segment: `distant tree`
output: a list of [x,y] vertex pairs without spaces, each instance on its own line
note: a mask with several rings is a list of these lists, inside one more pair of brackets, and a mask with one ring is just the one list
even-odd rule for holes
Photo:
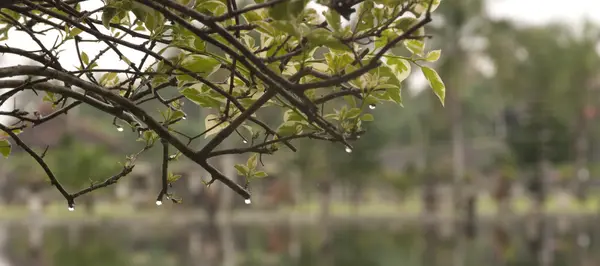
[[[352,150],[350,142],[364,132],[362,123],[374,120],[367,107],[389,101],[401,104],[401,84],[409,75],[413,66],[419,67],[442,102],[445,96],[445,86],[436,71],[425,65],[440,58],[440,50],[426,51],[424,26],[432,20],[431,12],[438,7],[440,0],[375,0],[359,1],[320,0],[310,5],[307,0],[260,0],[242,7],[234,1],[208,0],[122,0],[90,1],[15,0],[2,2],[0,13],[0,40],[9,40],[17,33],[28,37],[18,41],[36,43],[40,48],[31,51],[12,45],[0,45],[0,53],[19,55],[39,64],[0,67],[0,88],[9,90],[0,96],[0,105],[21,91],[35,91],[45,101],[53,103],[56,112],[42,117],[20,110],[1,111],[0,115],[15,117],[16,123],[0,126],[7,138],[0,141],[0,152],[7,157],[15,144],[34,158],[72,208],[77,197],[114,183],[132,171],[137,157],[157,144],[162,146],[162,188],[157,197],[157,205],[165,198],[177,201],[168,191],[169,183],[178,180],[168,169],[169,162],[183,156],[203,167],[211,176],[206,185],[218,180],[249,201],[248,181],[268,175],[258,169],[259,155],[275,153],[282,145],[296,152],[291,140],[305,138],[337,142]],[[19,139],[18,133],[62,115],[81,104],[89,105],[114,118],[113,123],[118,131],[129,129],[138,134],[144,148],[128,156],[120,172],[105,180],[74,193],[67,192],[61,182],[62,178],[50,169],[42,156]],[[221,173],[209,163],[209,159],[222,155],[251,153],[247,163],[235,167],[247,181],[241,185]],[[191,136],[178,130],[178,124],[187,118],[181,106],[192,103],[206,110],[204,130]],[[238,148],[217,150],[218,146],[235,132],[244,139]],[[258,117],[266,112],[284,114],[281,125],[267,125]],[[77,54],[76,67],[68,66],[60,59],[69,54]],[[393,55],[390,49],[405,46],[408,56]],[[195,149],[194,142],[203,136],[209,140],[199,149]],[[160,103],[161,109],[142,107],[148,101]],[[103,66],[100,60],[116,55],[110,66]],[[58,37],[54,43],[41,41],[52,35]],[[90,43],[96,44],[100,49],[83,49]],[[311,6],[329,6],[321,13]],[[347,24],[341,17],[354,21]],[[137,53],[141,60],[132,60]]]

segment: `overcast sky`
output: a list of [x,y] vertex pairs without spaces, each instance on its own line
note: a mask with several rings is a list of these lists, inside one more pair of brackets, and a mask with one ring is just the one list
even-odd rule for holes
[[[488,0],[488,14],[494,17],[504,17],[513,19],[532,24],[542,24],[551,21],[565,21],[574,25],[582,22],[584,18],[588,18],[600,24],[600,0],[508,0]],[[444,0],[447,1],[461,1],[459,0]]]

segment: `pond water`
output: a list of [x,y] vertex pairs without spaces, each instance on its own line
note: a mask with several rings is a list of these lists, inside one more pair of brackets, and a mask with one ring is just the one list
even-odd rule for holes
[[271,265],[316,266],[334,265],[345,266],[421,266],[546,265],[570,266],[583,265],[600,265],[600,248],[595,242],[600,232],[596,218],[576,219],[546,218],[538,223],[528,221],[500,222],[485,222],[467,230],[443,223],[427,226],[420,223],[381,222],[333,223],[327,228],[317,225],[291,226],[287,224],[217,225],[196,224],[178,225],[170,224],[152,225],[141,222],[112,222],[89,224],[54,225],[41,227],[25,223],[0,224],[0,265],[37,266],[51,265],[70,266],[130,266],[135,265],[154,266],[180,265],[267,266]]

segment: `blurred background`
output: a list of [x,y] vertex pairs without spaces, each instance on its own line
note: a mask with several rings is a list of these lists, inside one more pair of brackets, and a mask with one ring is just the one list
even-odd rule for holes
[[[600,4],[593,0],[564,1],[520,0],[444,0],[427,31],[435,37],[428,42],[429,49],[442,49],[442,57],[435,67],[447,85],[446,107],[442,107],[418,70],[403,90],[403,108],[391,104],[378,106],[372,111],[376,118],[350,154],[341,146],[312,140],[296,142],[299,152],[280,151],[276,156],[263,156],[264,168],[270,176],[250,183],[253,199],[250,205],[218,182],[207,189],[201,181],[209,177],[200,167],[182,159],[173,164],[174,171],[182,176],[172,189],[183,203],[155,206],[155,198],[160,189],[159,150],[152,151],[138,160],[134,173],[113,186],[78,198],[75,212],[68,212],[65,200],[47,182],[43,172],[28,155],[15,150],[9,159],[0,159],[0,266],[59,265],[225,265],[366,266],[401,265],[405,266],[554,265],[600,265],[600,229],[597,217],[600,213],[600,113],[600,12]],[[59,179],[71,190],[82,189],[119,171],[125,154],[134,152],[141,147],[133,132],[116,130],[111,118],[84,106],[21,135],[24,141],[40,150],[49,145],[47,160]],[[180,126],[181,131],[201,132],[207,112],[190,103],[185,105],[188,120]],[[237,176],[233,164],[246,161],[248,155],[219,157],[211,162],[231,177]],[[22,94],[13,103],[21,108],[46,114],[53,112],[49,106],[29,99],[32,95]],[[264,112],[261,116],[274,125],[281,121],[281,114]],[[243,138],[231,137],[225,145],[242,146]],[[15,64],[0,56],[3,65]],[[0,116],[1,123],[10,123],[9,118]],[[146,108],[159,107],[147,102]]]

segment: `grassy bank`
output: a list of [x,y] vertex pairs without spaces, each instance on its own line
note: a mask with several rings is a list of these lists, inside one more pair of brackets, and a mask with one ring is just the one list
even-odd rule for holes
[[[42,215],[46,220],[61,221],[94,220],[142,220],[173,221],[202,220],[206,219],[204,211],[200,209],[190,209],[167,203],[162,206],[142,209],[134,209],[130,204],[98,203],[93,213],[89,213],[81,206],[77,206],[76,211],[70,213],[62,202],[57,202],[47,206]],[[330,209],[332,218],[349,219],[382,219],[403,220],[418,219],[423,211],[420,195],[413,195],[398,203],[369,201],[356,206],[346,202],[332,202]],[[260,204],[250,205],[246,208],[236,209],[231,213],[233,220],[284,220],[307,221],[316,220],[320,212],[319,202],[314,200],[300,203],[294,206],[285,206],[277,209],[267,210],[260,208]],[[600,196],[592,195],[584,202],[573,201],[563,202],[556,196],[548,199],[542,211],[549,215],[588,215],[597,213],[599,209]],[[11,206],[0,206],[0,220],[11,221],[29,220],[32,216],[26,206],[9,205]],[[496,203],[490,197],[480,196],[477,203],[477,213],[479,217],[495,217],[497,213]],[[528,213],[533,204],[527,196],[513,199],[511,206],[514,215],[518,216]],[[450,201],[443,201],[437,214],[440,219],[452,218],[455,213]]]

